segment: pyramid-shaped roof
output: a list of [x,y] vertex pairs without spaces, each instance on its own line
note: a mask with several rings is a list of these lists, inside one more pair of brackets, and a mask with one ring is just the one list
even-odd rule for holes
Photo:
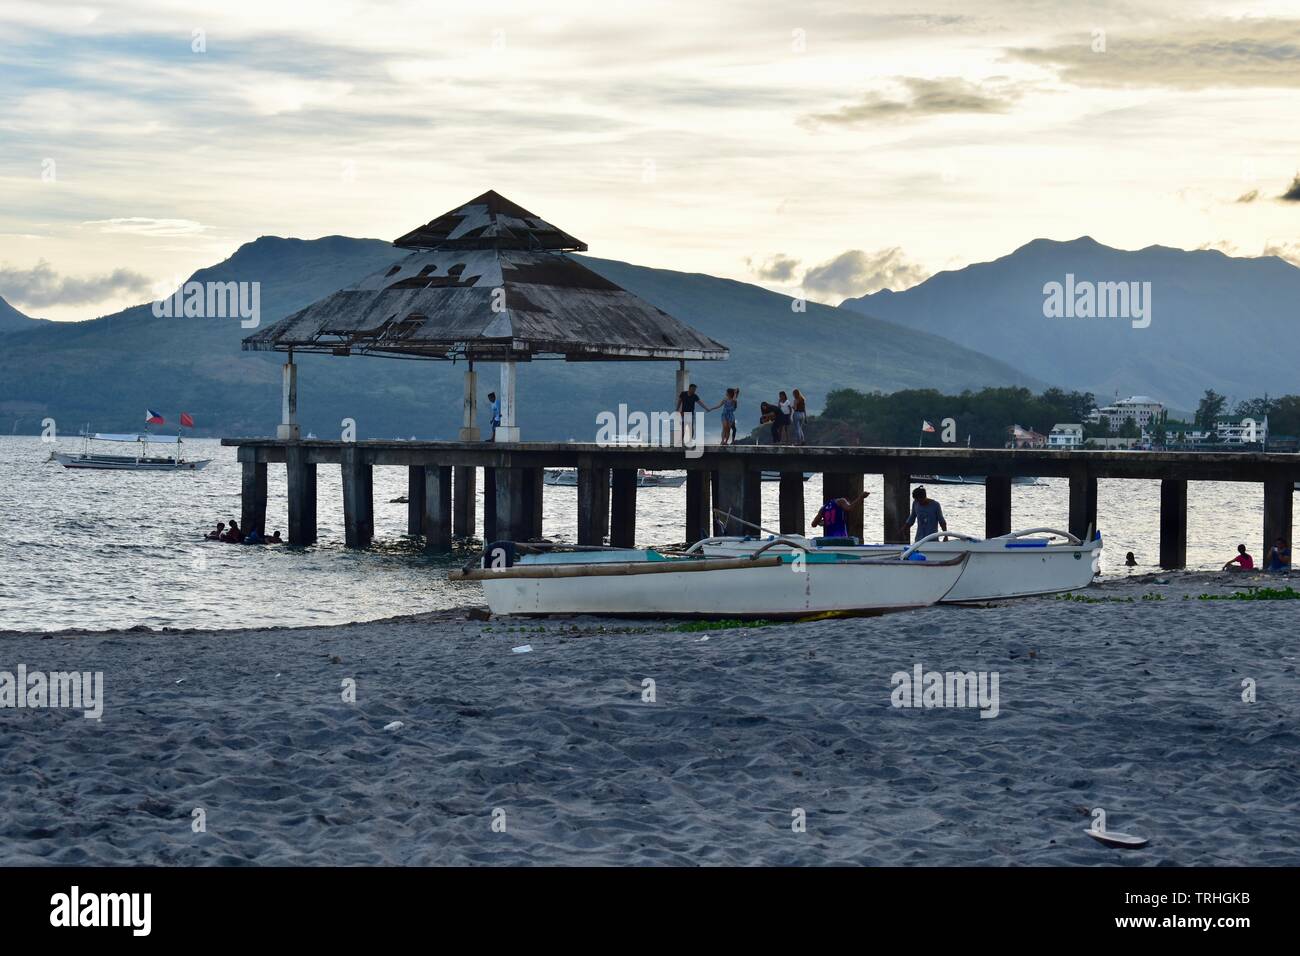
[[586,244],[493,191],[489,190],[458,208],[445,213],[426,224],[395,240],[394,245],[402,248],[421,249],[460,249],[473,250],[494,249],[587,251]]
[[675,360],[726,359],[727,348],[567,256],[563,250],[587,246],[491,191],[398,240],[396,245],[416,248],[407,257],[243,339],[244,350],[309,351],[339,354],[382,354],[441,359],[467,358],[485,361],[528,361],[535,357],[561,357],[572,360]]

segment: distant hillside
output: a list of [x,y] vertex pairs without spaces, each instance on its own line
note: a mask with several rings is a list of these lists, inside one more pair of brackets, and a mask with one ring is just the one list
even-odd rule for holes
[[[88,423],[100,430],[138,428],[146,406],[162,412],[171,422],[181,409],[195,414],[199,434],[269,434],[278,420],[280,355],[239,351],[240,338],[248,333],[236,319],[155,318],[147,305],[83,323],[53,323],[7,336],[0,352],[0,433],[36,431],[42,417],[53,416],[65,433]],[[757,421],[759,400],[799,386],[816,409],[831,388],[892,390],[934,384],[957,390],[987,385],[1042,384],[1003,363],[935,337],[834,308],[810,304],[806,313],[794,313],[789,298],[743,283],[582,257],[588,266],[732,348],[730,362],[696,364],[693,375],[712,405],[731,384],[742,388],[741,427],[746,430]],[[338,434],[341,418],[355,418],[361,438],[451,438],[459,427],[463,366],[379,358],[300,355],[300,417],[304,428],[324,437]],[[592,438],[596,413],[625,402],[633,409],[671,408],[674,398],[674,363],[536,363],[519,369],[519,418],[525,437],[543,439]],[[261,281],[263,324],[268,324],[386,265],[404,253],[385,242],[334,237],[311,241],[265,237],[240,248],[229,260],[195,274],[196,281]],[[480,378],[482,396],[495,384],[496,367],[484,366]]]
[[6,300],[0,297],[0,334],[31,329],[39,324],[43,324],[45,320],[31,318],[10,305]]
[[[904,292],[883,291],[843,302],[841,308],[867,313],[986,352],[1054,385],[1092,390],[1102,399],[1144,393],[1176,406],[1193,408],[1207,387],[1237,399],[1294,391],[1300,346],[1300,269],[1277,257],[1234,258],[1217,251],[1191,251],[1155,246],[1136,251],[1117,250],[1085,237],[1067,243],[1038,239],[999,259],[939,274]],[[1152,318],[1148,328],[1136,328],[1125,318],[1044,318],[1044,284],[1065,282],[1067,273],[1091,282],[1151,282]]]

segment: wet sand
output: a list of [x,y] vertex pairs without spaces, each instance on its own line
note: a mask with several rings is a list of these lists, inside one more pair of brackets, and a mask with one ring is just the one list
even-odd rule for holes
[[[696,631],[661,622],[470,619],[464,610],[319,629],[0,633],[0,671],[103,671],[105,708],[98,722],[69,709],[0,709],[0,864],[867,864],[1300,865],[1300,601],[1200,601],[1194,595],[1286,582],[1265,575],[1175,574],[1108,581],[1085,592],[1087,600],[1035,599],[982,608],[941,607],[877,618]],[[897,708],[890,703],[893,673],[925,670],[997,673],[998,715],[986,720],[973,707]],[[1109,828],[1149,838],[1141,851],[1108,850],[1084,834],[1094,807],[1105,808]],[[1243,679],[1255,681],[1257,701],[1243,702]],[[356,702],[342,699],[347,680],[355,681]]]

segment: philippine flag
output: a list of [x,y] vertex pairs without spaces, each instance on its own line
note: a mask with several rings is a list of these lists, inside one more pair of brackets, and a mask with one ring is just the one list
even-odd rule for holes
[[923,420],[922,431],[927,433],[931,433],[935,432],[935,428],[932,424],[927,421]]
[[180,426],[194,428],[194,422],[192,416],[188,413],[182,412],[180,415]]
[[158,413],[150,409],[146,409],[146,423],[160,425],[165,424],[164,418]]

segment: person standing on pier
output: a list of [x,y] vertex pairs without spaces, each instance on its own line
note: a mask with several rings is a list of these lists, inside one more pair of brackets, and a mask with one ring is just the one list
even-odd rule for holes
[[813,527],[822,527],[826,538],[846,538],[850,537],[847,523],[849,512],[866,498],[871,493],[864,490],[851,500],[843,497],[828,499],[811,522]]
[[500,426],[502,414],[500,401],[498,400],[495,392],[489,392],[487,397],[490,404],[490,412],[491,416],[490,425],[490,434],[489,441],[495,441],[495,430]]
[[717,406],[707,406],[698,395],[696,384],[691,383],[686,390],[679,394],[676,411],[681,416],[683,441],[688,442],[693,441],[696,407],[701,408],[706,411],[714,411]]
[[728,388],[724,398],[720,405],[721,411],[722,429],[721,444],[734,444],[736,436],[736,413],[738,406],[739,388]]
[[804,423],[806,419],[806,399],[796,387],[793,391],[793,413],[792,417],[793,425],[793,443],[800,446],[805,445]]
[[929,499],[925,487],[916,487],[912,493],[913,505],[908,519],[902,530],[906,534],[913,524],[916,524],[916,540],[918,541],[939,530],[947,531],[946,521],[940,504],[937,500]]
[[782,444],[790,441],[790,427],[793,415],[793,407],[785,391],[780,391],[777,406],[776,419],[773,426],[774,444]]

